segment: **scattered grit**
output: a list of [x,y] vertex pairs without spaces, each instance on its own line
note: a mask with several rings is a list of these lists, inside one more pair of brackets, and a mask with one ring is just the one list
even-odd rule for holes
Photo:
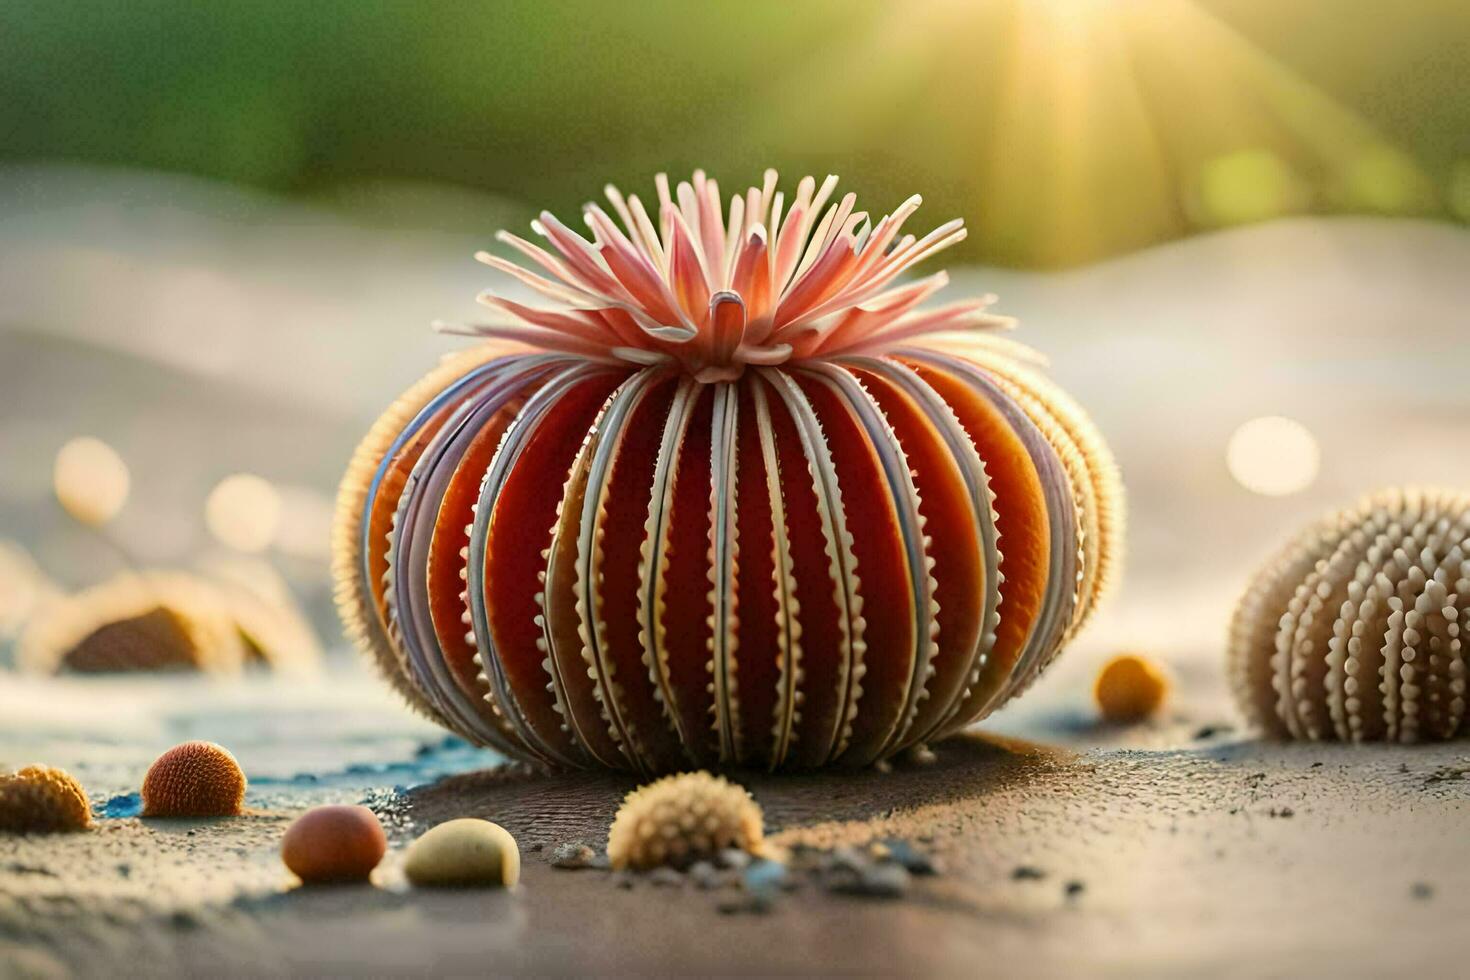
[[610,877],[619,888],[631,889],[642,883],[655,887],[694,887],[723,894],[718,908],[722,913],[769,912],[783,894],[797,890],[807,883],[831,893],[879,899],[895,899],[907,896],[914,878],[939,874],[937,862],[909,841],[892,838],[872,842],[863,847],[843,846],[828,849],[799,845],[784,853],[771,849],[757,856],[738,848],[725,848],[710,857],[699,859],[680,869],[664,865],[640,872],[613,869],[608,856],[584,842],[563,842],[553,849],[551,865],[557,869],[611,871]]

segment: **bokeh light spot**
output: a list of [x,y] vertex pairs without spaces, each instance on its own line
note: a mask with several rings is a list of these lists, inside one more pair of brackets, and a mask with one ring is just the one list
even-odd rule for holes
[[1202,168],[1199,181],[1198,218],[1202,224],[1218,226],[1256,222],[1300,210],[1307,199],[1302,183],[1283,160],[1273,152],[1263,149],[1251,149],[1226,154],[1208,161]]
[[1318,441],[1305,426],[1295,420],[1279,416],[1268,416],[1249,420],[1234,431],[1227,446],[1226,460],[1230,473],[1240,485],[1252,492],[1267,496],[1285,496],[1304,490],[1314,482],[1320,467],[1320,451]]
[[253,474],[241,473],[225,477],[211,492],[206,502],[205,513],[206,524],[211,534],[224,545],[245,552],[260,552],[268,548],[276,536],[281,516],[282,505],[279,491],[266,480]]
[[99,527],[113,519],[126,503],[130,488],[130,474],[127,466],[119,454],[107,443],[92,437],[77,437],[67,442],[57,454],[53,472],[54,492],[62,507],[74,518],[84,524]]
[[281,516],[273,544],[280,553],[295,557],[324,561],[330,557],[331,526],[334,514],[334,500],[316,488],[297,486],[280,486],[279,490],[281,501]]

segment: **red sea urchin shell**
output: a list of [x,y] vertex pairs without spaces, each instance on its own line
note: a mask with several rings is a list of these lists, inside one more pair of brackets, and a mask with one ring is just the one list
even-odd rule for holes
[[945,276],[893,286],[902,270],[964,235],[956,222],[919,239],[897,235],[917,197],[870,229],[849,195],[817,219],[832,186],[804,180],[786,214],[772,174],[723,213],[714,183],[699,175],[672,195],[662,179],[659,234],[636,199],[608,191],[627,232],[591,207],[592,244],[544,214],[536,226],[560,255],[505,236],[556,282],[489,255],[481,258],[561,305],[545,310],[486,295],[500,319],[472,331],[495,339],[450,361],[400,399],[363,441],[342,484],[336,532],[337,596],[349,630],[415,706],[465,737],[526,759],[651,771],[724,764],[798,767],[869,763],[968,725],[1025,688],[1087,617],[1111,576],[1121,532],[1121,490],[1111,459],[1084,415],[1024,363],[1025,348],[982,335],[941,342],[930,333],[1003,326],[977,301],[919,310]]
[[148,770],[141,789],[143,816],[169,818],[234,816],[241,812],[247,781],[234,757],[223,747],[209,742],[195,741],[178,745],[161,755]]

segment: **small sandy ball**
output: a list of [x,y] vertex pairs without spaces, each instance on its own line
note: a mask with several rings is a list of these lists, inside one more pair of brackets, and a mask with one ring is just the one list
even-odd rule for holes
[[39,833],[81,831],[87,828],[92,820],[90,806],[81,785],[65,770],[33,764],[13,773],[0,775],[0,831],[16,833]]
[[286,831],[282,843],[282,858],[285,865],[305,883],[354,882],[367,880],[387,851],[386,835],[376,815],[366,807],[358,805],[326,805],[313,808],[295,820]]
[[1159,666],[1145,657],[1132,654],[1121,654],[1111,659],[1100,671],[1094,687],[1094,695],[1102,716],[1107,721],[1115,723],[1133,723],[1149,718],[1157,712],[1165,700],[1168,688],[1168,680]]
[[245,776],[232,754],[215,743],[196,741],[175,746],[157,759],[146,774],[141,791],[143,807],[142,814],[146,817],[213,817],[238,815],[241,811],[246,785]]
[[460,818],[443,823],[428,830],[408,847],[404,862],[404,873],[412,884],[423,887],[514,887],[519,881],[520,857],[517,845],[511,834],[495,823],[477,818]]
[[667,776],[629,793],[610,827],[607,851],[612,867],[643,870],[665,865],[683,867],[701,858],[711,858],[727,849],[757,851],[763,839],[763,816],[759,807],[744,788],[704,771]]

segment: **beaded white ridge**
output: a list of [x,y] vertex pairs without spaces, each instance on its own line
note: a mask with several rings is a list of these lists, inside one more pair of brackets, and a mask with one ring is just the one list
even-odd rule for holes
[[1470,601],[1470,496],[1448,490],[1397,488],[1375,493],[1312,524],[1256,574],[1238,606],[1230,627],[1227,672],[1235,698],[1250,721],[1274,736],[1315,740],[1412,742],[1453,738],[1466,727],[1466,664],[1460,628]]

